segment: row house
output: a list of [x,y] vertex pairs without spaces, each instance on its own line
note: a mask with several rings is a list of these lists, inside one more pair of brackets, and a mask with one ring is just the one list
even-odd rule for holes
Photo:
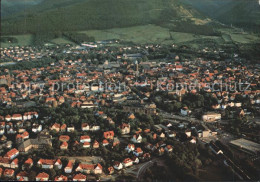
[[8,159],[6,158],[0,157],[0,166],[2,166],[6,168],[12,168],[13,169],[18,168],[18,162],[19,162],[17,158],[13,160]]
[[15,148],[12,149],[6,153],[6,156],[5,154],[4,158],[11,159],[11,160],[18,156],[19,155],[19,151]]
[[41,168],[46,169],[53,169],[54,165],[55,166],[59,169],[63,168],[62,167],[62,163],[60,159],[55,160],[53,159],[40,159],[37,163]]
[[83,172],[89,174],[91,173],[96,174],[102,174],[102,167],[99,163],[97,164],[86,164],[80,163],[76,169],[75,171],[79,172]]

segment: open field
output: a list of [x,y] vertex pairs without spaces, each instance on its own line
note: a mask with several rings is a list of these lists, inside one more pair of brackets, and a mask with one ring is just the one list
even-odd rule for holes
[[31,44],[32,42],[32,40],[33,36],[29,34],[24,34],[26,35],[21,35],[7,36],[9,37],[13,37],[17,39],[18,41],[18,43],[2,43],[1,41],[1,47],[2,47],[6,48],[4,47],[17,46],[26,46]]
[[246,44],[247,43],[259,42],[259,37],[255,36],[256,35],[246,34],[241,34],[243,35],[239,34],[230,34],[231,37],[234,42]]
[[117,39],[134,42],[135,43],[158,43],[162,42],[167,39],[170,39],[169,29],[154,25],[145,25],[143,26],[137,26],[125,28],[116,28],[104,30],[96,30],[82,31],[79,33],[85,33],[89,36],[91,36],[95,37],[95,41],[96,40]]
[[[117,39],[138,44],[154,43],[163,44],[190,44],[192,47],[197,48],[199,47],[196,42],[201,42],[198,44],[203,44],[204,41],[210,40],[214,42],[219,45],[227,43],[236,43],[247,44],[259,42],[260,39],[258,35],[239,32],[239,30],[228,28],[219,29],[223,36],[212,36],[198,35],[191,33],[173,32],[166,28],[150,24],[148,25],[136,26],[124,28],[117,28],[102,30],[95,30],[79,31],[79,33],[84,33],[89,36],[93,36],[97,42],[99,40]],[[15,46],[18,45],[22,46],[31,45],[33,36],[28,34],[26,35],[18,35],[12,36],[18,39],[18,43],[1,43],[1,47]],[[50,43],[59,44],[68,44],[66,43],[74,44],[74,43],[63,37],[54,39],[50,41]]]
[[220,30],[222,34],[223,39],[228,43],[228,42],[232,42],[245,44],[254,43],[260,42],[260,37],[255,34],[245,33],[240,31],[240,29],[222,28],[224,29],[220,29]]
[[50,41],[51,43],[58,44],[76,44],[72,42],[71,41],[66,39],[67,38],[59,37],[61,38],[57,38]]

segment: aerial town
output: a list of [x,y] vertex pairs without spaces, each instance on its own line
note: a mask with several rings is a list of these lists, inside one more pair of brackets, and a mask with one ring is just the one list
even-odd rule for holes
[[0,79],[0,180],[35,181],[80,181],[93,180],[110,181],[126,179],[150,181],[156,179],[166,180],[170,179],[195,181],[199,179],[210,180],[259,180],[260,129],[260,101],[259,64],[251,64],[237,52],[205,47],[195,52],[187,46],[150,44],[144,45],[125,45],[118,40],[109,41],[89,42],[76,46],[68,44],[64,45],[25,46],[1,48]]

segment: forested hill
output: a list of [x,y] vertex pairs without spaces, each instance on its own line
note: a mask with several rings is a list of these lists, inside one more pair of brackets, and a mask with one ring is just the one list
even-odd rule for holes
[[1,17],[7,17],[13,14],[21,12],[28,9],[29,8],[33,7],[33,6],[38,4],[42,2],[44,0],[1,0]]
[[155,24],[182,18],[186,16],[195,17],[202,17],[196,10],[190,9],[185,9],[185,5],[183,6],[180,0],[45,0],[37,5],[35,5],[31,8],[27,8],[26,11],[20,12],[2,19],[2,34],[21,34],[30,33],[66,31],[73,31],[95,29],[105,29],[119,27],[126,27],[130,26],[150,24],[150,23]]
[[229,25],[233,24],[233,25],[237,26],[257,32],[260,32],[260,9],[259,0],[183,0],[184,3],[188,4],[193,8],[194,8],[212,18]]

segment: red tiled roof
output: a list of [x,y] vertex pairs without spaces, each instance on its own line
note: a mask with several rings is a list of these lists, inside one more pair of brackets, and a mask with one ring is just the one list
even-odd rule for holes
[[23,163],[28,164],[33,164],[33,160],[30,158],[29,158]]
[[69,141],[70,139],[71,138],[67,135],[61,135],[59,138],[60,141]]
[[56,176],[55,179],[55,181],[67,181],[68,180],[67,176],[61,175],[60,176]]
[[19,151],[15,148],[12,149],[6,153],[5,157],[10,158],[17,153],[19,153]]
[[35,177],[37,178],[41,178],[39,179],[45,178],[49,178],[49,174],[48,174],[44,172],[40,173]]
[[14,170],[12,169],[5,169],[4,174],[4,176],[12,176],[14,174]]
[[51,159],[41,159],[37,162],[40,164],[42,164],[53,165],[55,162],[55,160]]
[[73,178],[73,180],[86,180],[86,175],[79,173],[80,174],[76,174]]

